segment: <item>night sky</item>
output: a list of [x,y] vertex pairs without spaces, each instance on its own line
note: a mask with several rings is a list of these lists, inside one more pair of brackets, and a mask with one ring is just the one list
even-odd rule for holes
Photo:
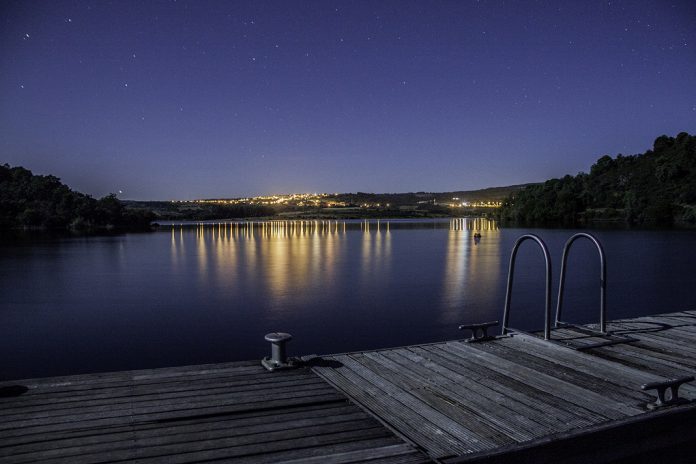
[[55,174],[74,189],[99,197],[114,191],[127,199],[183,199],[242,196],[267,193],[451,191],[533,182],[587,170],[601,154],[641,154],[659,134],[696,133],[696,1],[487,1],[395,2],[89,1],[2,1],[0,22],[0,163],[23,166],[39,174]]

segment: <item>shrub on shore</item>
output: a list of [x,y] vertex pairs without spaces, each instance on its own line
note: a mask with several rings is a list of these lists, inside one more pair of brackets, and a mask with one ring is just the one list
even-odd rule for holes
[[114,194],[109,195],[97,200],[88,195],[73,191],[54,176],[35,175],[30,171],[21,167],[11,167],[6,164],[0,166],[0,227],[7,229],[22,228],[26,229],[69,230],[80,232],[92,232],[102,230],[148,230],[155,215],[148,211],[135,211],[127,210]]

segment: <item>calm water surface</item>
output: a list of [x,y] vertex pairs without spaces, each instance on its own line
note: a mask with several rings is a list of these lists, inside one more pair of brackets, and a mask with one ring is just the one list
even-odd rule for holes
[[[15,242],[4,241],[0,247],[0,377],[5,379],[252,359],[270,354],[263,335],[272,331],[288,331],[295,337],[289,346],[290,355],[332,353],[460,338],[457,324],[501,319],[509,255],[516,237],[526,232],[538,233],[548,244],[554,263],[554,287],[557,283],[561,250],[573,230],[498,229],[493,222],[461,219],[439,221],[297,222],[241,223],[163,226],[157,233]],[[608,259],[608,318],[626,317],[695,308],[696,264],[696,233],[692,231],[647,231],[606,230],[594,232],[603,243]],[[570,254],[565,313],[573,322],[594,322],[599,318],[598,256],[588,241],[578,241]],[[520,250],[513,297],[512,325],[525,330],[543,327],[543,258],[534,244],[527,241]],[[483,236],[477,244],[472,236],[477,229]]]

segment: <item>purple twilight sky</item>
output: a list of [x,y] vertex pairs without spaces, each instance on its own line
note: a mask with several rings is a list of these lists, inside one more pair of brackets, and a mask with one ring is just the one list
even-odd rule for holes
[[386,192],[463,190],[538,181],[587,170],[600,155],[644,152],[659,134],[696,133],[696,2],[690,1],[204,1],[71,1],[3,1],[0,11],[0,163],[24,166],[38,174],[55,174],[74,189],[99,197],[120,190],[126,199],[186,199],[298,192]]

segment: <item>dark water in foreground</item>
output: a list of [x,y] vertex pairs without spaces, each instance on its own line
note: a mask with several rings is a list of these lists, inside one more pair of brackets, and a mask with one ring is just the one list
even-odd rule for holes
[[[475,220],[414,221],[350,222],[307,222],[166,226],[156,233],[2,243],[0,249],[0,378],[8,379],[261,358],[270,352],[263,334],[273,331],[288,331],[295,337],[289,346],[290,355],[331,353],[445,340],[461,337],[457,324],[499,319],[502,315],[509,253],[516,238],[524,232],[538,233],[547,243],[554,259],[554,288],[557,284],[562,246],[574,230],[497,229],[494,224]],[[594,231],[603,243],[608,259],[608,311],[609,319],[696,308],[696,231]],[[574,322],[595,322],[598,318],[599,298],[597,253],[587,241],[578,241],[571,251],[564,312]],[[527,329],[543,327],[543,258],[531,241],[520,249],[513,299],[512,326]],[[479,244],[473,240],[475,229],[483,234]]]

